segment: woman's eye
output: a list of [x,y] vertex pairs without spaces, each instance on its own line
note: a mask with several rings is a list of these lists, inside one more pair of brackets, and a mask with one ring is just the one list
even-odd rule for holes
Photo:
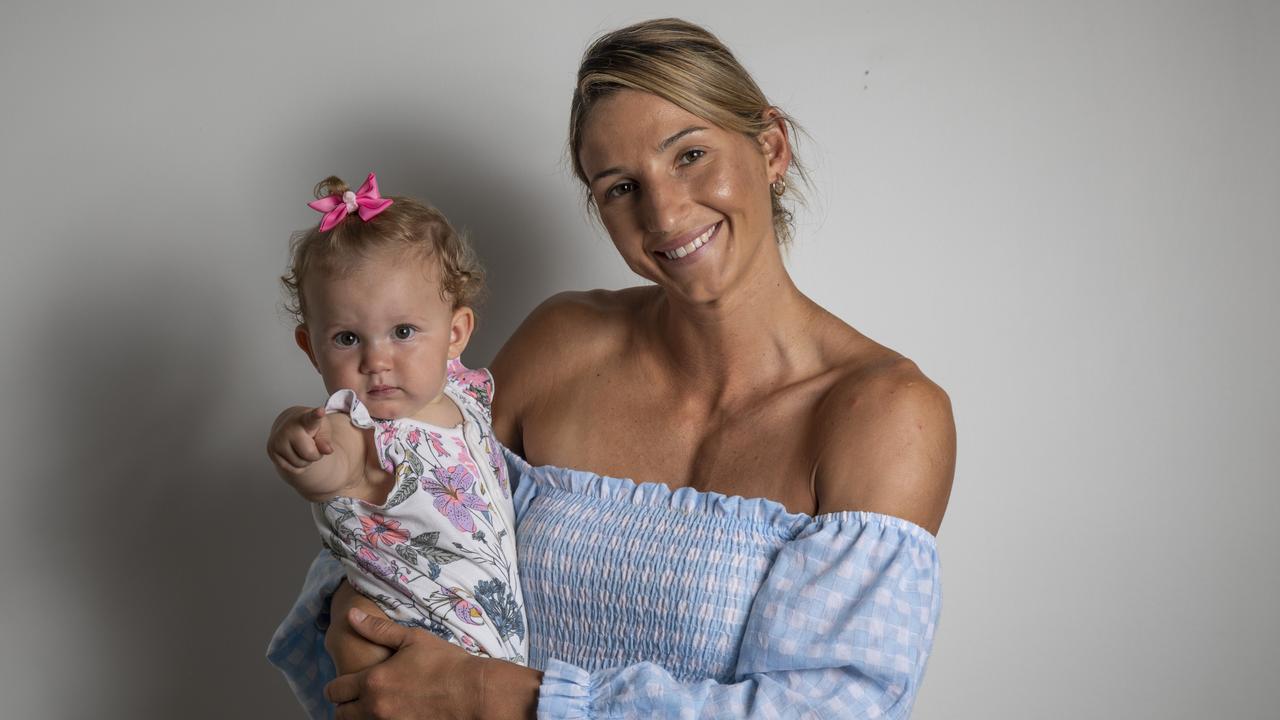
[[681,154],[681,164],[690,164],[705,156],[706,151],[702,149],[691,149]]
[[343,331],[336,334],[333,339],[338,346],[346,347],[355,346],[358,342],[358,337],[355,333],[348,331]]
[[412,337],[416,334],[416,328],[409,325],[398,325],[393,331],[395,339],[406,340]]
[[609,188],[606,193],[606,197],[611,198],[619,197],[635,190],[635,184],[631,182],[621,182]]

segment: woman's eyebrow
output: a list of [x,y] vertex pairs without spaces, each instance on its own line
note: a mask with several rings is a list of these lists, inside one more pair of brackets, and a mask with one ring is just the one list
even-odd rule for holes
[[657,146],[657,152],[661,153],[667,149],[673,144],[689,134],[708,129],[703,126],[693,126],[684,129],[678,132],[664,140]]
[[597,173],[591,177],[589,184],[593,184],[598,180],[606,176],[616,174],[622,174],[622,168],[618,166],[614,166],[603,170]]
[[[704,126],[691,126],[676,133],[660,142],[656,147],[656,152],[661,153],[684,137],[695,132],[707,130],[708,128]],[[593,184],[600,179],[609,175],[618,174],[623,174],[623,169],[619,166],[612,166],[592,175],[588,184]]]

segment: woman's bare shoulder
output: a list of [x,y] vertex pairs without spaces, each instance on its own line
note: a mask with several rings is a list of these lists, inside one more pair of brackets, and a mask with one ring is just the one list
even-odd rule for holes
[[609,346],[617,342],[631,331],[630,321],[652,294],[652,288],[640,287],[620,290],[565,291],[550,297],[533,310],[505,345],[499,356],[508,355],[508,350],[517,351],[520,364],[545,361],[563,361],[570,357],[591,356],[603,346]]
[[949,396],[912,361],[891,350],[870,342],[848,356],[835,370],[837,377],[818,407],[819,456],[815,477],[820,512],[863,510],[905,518],[936,534],[946,507],[953,481],[956,446],[954,420]]
[[616,291],[602,290],[561,292],[549,298],[532,311],[494,358],[490,368],[495,378],[495,425],[503,436],[514,437],[518,419],[530,405],[559,391],[567,378],[575,377],[582,369],[599,363],[616,354],[634,331],[633,317],[652,298],[653,288],[640,287]]

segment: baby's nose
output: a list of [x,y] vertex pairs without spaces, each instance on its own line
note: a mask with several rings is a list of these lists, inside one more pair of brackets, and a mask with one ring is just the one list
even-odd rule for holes
[[361,371],[367,374],[373,374],[381,372],[387,372],[390,368],[390,353],[378,345],[366,345],[366,348],[362,356]]

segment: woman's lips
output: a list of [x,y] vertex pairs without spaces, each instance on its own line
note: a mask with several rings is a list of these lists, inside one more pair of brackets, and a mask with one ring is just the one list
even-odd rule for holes
[[662,260],[673,262],[681,261],[695,254],[716,237],[723,221],[719,221],[684,245],[665,250],[657,250],[653,253]]

